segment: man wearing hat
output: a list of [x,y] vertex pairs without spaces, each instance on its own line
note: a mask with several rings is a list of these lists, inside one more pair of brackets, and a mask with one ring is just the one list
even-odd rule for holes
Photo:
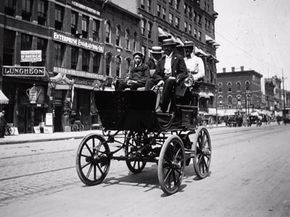
[[151,49],[150,54],[151,52],[151,56],[148,61],[147,64],[149,68],[150,72],[150,77],[151,78],[147,79],[145,86],[145,90],[149,90],[160,81],[160,77],[159,76],[155,76],[155,73],[156,67],[162,56],[164,52],[163,53],[162,47],[158,46],[153,46]]
[[[168,106],[173,95],[174,94],[181,96],[183,96],[185,92],[186,88],[183,82],[187,75],[187,71],[185,63],[183,57],[177,53],[176,48],[177,44],[172,38],[163,40],[163,47],[164,55],[158,63],[156,67],[155,75],[154,75],[157,80],[164,83],[162,95],[160,105],[162,112],[167,112]],[[174,92],[175,88],[177,90]]]
[[202,80],[205,74],[204,64],[203,60],[199,57],[195,55],[194,46],[194,45],[193,41],[186,41],[184,42],[185,54],[185,58],[184,58],[188,72],[191,73],[192,73],[194,80]]
[[135,52],[133,55],[133,66],[129,71],[129,77],[122,81],[123,80],[117,80],[116,85],[116,90],[124,90],[125,88],[129,88],[132,90],[136,90],[140,87],[144,87],[147,79],[149,78],[149,69],[147,65],[143,62],[143,54],[140,52]]

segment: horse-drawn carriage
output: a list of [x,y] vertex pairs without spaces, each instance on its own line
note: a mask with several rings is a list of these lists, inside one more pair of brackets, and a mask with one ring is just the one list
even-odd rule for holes
[[197,176],[202,179],[209,175],[212,149],[210,137],[207,129],[202,126],[197,128],[197,120],[199,96],[198,92],[200,84],[196,84],[188,88],[188,93],[182,98],[174,98],[173,109],[168,113],[160,113],[156,112],[156,100],[157,94],[153,91],[95,91],[95,100],[102,124],[103,128],[103,134],[91,134],[86,136],[81,142],[77,151],[76,164],[77,173],[82,182],[87,185],[93,185],[100,184],[105,178],[109,170],[111,160],[121,160],[125,161],[129,170],[134,174],[142,172],[147,162],[157,163],[159,184],[164,192],[169,195],[178,191],[182,181],[185,166],[189,166],[191,159],[193,162],[193,167]]

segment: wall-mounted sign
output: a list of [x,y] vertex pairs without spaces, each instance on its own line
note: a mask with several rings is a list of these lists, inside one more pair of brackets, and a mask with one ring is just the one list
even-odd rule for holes
[[3,76],[13,76],[17,77],[21,76],[30,77],[44,77],[45,75],[45,67],[35,67],[17,66],[3,66],[2,73]]
[[53,32],[53,40],[69,44],[75,46],[76,46],[90,50],[101,53],[105,52],[104,51],[104,45],[103,45],[99,43],[83,39],[76,38],[66,35],[57,32]]
[[72,0],[72,5],[73,5],[89,12],[93,13],[97,15],[100,15],[100,12],[96,10],[86,6],[77,2],[73,1]]
[[42,60],[42,50],[21,50],[21,62],[41,62]]
[[59,73],[66,74],[78,77],[90,78],[91,79],[104,80],[106,79],[105,76],[98,74],[91,73],[82,71],[80,71],[69,69],[58,67],[54,67],[53,70],[55,73]]

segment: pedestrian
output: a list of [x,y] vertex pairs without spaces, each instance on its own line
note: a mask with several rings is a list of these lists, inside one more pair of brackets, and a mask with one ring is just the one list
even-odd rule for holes
[[182,96],[185,94],[186,88],[184,84],[184,79],[188,77],[186,66],[183,58],[179,53],[178,55],[176,48],[177,44],[172,38],[163,40],[163,47],[164,55],[158,63],[156,67],[155,75],[157,80],[163,82],[164,84],[160,104],[160,108],[162,112],[168,112],[170,108],[169,107],[170,102],[175,93],[178,96]]
[[129,76],[123,80],[117,80],[116,83],[116,90],[126,90],[124,89],[129,88],[132,90],[136,90],[141,87],[145,87],[145,84],[147,80],[149,77],[149,69],[147,65],[147,64],[144,63],[144,57],[142,53],[140,52],[135,52],[133,55],[133,67],[129,69]]
[[5,128],[7,123],[4,116],[5,116],[5,112],[4,109],[1,113],[0,111],[0,138],[4,138],[5,132]]
[[205,74],[205,70],[204,63],[202,59],[196,55],[195,50],[194,42],[192,41],[185,41],[184,44],[185,53],[185,57],[184,58],[187,69],[188,72],[192,74],[194,80],[196,81],[200,81],[204,79]]

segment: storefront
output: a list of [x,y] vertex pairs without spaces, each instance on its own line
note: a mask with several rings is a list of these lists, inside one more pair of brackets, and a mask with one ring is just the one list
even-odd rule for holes
[[18,129],[18,133],[30,133],[34,132],[34,126],[38,126],[42,124],[45,120],[45,115],[47,111],[48,107],[47,89],[48,79],[44,67],[27,67],[3,66],[3,90],[7,95],[9,99],[9,104],[5,105],[6,115],[6,121],[14,124]]

